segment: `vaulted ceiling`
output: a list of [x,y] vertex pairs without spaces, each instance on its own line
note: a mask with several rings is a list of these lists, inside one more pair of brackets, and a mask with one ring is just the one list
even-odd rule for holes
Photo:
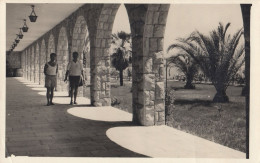
[[[78,3],[74,4],[70,4],[38,3],[7,3],[6,6],[6,50],[8,51],[12,45],[20,30],[24,23],[22,19],[26,19],[26,23],[29,28],[28,32],[23,32],[23,39],[21,39],[14,51],[21,51],[52,28],[57,24],[67,17],[81,6],[84,5]],[[31,5],[35,5],[34,9],[36,14],[38,17],[36,22],[31,23],[28,16],[31,14],[32,10]]]

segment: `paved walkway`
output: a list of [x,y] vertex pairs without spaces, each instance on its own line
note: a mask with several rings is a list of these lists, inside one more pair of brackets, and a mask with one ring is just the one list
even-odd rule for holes
[[[62,93],[55,93],[54,106],[46,106],[46,100],[45,95],[46,89],[31,82],[26,81],[21,78],[7,78],[7,82],[6,125],[6,136],[7,156],[13,154],[16,156],[36,156],[79,157],[145,157],[144,155],[138,154],[122,147],[111,141],[106,135],[106,131],[110,128],[122,126],[133,126],[132,122],[122,121],[114,122],[96,121],[75,117],[66,111],[74,106],[68,105],[71,98],[62,95]],[[79,98],[77,107],[81,107],[84,108],[89,105],[89,101],[82,97]]]
[[26,156],[88,157],[171,157],[176,158],[180,157],[187,158],[193,157],[202,158],[245,158],[245,153],[240,152],[209,141],[180,131],[166,126],[155,126],[149,127],[139,126],[135,126],[131,122],[132,116],[128,113],[112,107],[91,107],[89,104],[89,99],[82,97],[78,98],[78,105],[72,106],[68,105],[70,101],[66,92],[55,92],[54,106],[46,106],[46,100],[45,95],[46,89],[41,86],[31,82],[26,81],[21,78],[7,78],[7,91],[6,130],[7,138],[6,136],[7,155]]

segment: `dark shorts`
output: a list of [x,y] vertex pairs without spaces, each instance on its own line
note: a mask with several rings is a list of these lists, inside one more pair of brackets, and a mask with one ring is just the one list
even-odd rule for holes
[[70,87],[75,88],[75,87],[79,87],[80,80],[80,76],[69,76]]
[[57,83],[57,79],[56,75],[46,75],[45,78],[45,87],[48,88],[55,88]]

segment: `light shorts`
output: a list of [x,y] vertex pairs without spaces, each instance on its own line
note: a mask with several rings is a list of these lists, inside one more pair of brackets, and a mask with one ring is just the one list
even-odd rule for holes
[[45,78],[45,87],[48,88],[53,88],[57,86],[57,79],[56,75],[46,75]]

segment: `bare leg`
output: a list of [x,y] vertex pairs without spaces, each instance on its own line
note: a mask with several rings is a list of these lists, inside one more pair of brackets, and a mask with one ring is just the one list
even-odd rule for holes
[[50,96],[51,88],[49,87],[47,87],[47,91],[46,95],[47,99],[47,106],[51,105],[50,104]]
[[73,96],[73,92],[74,88],[72,86],[70,89],[71,103],[70,101],[71,106],[73,103],[72,102]]
[[54,105],[52,102],[54,95],[54,88],[51,88],[50,100],[50,104],[53,105]]
[[74,95],[74,104],[77,104],[76,101],[78,89],[77,85],[75,88]]

